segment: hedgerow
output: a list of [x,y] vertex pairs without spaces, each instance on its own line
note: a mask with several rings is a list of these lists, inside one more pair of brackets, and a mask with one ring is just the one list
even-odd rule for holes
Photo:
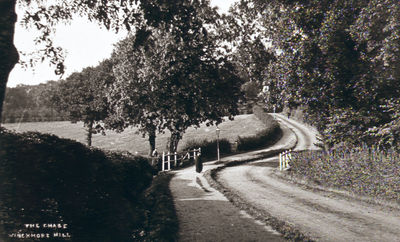
[[[201,148],[201,156],[205,159],[212,159],[217,157],[217,141],[215,140],[209,140],[203,139],[205,140],[189,140],[183,148],[182,150],[189,150]],[[232,153],[231,146],[230,142],[226,139],[220,139],[219,142],[220,155],[228,154]]]
[[277,121],[270,115],[264,111],[264,109],[259,106],[253,106],[253,114],[260,120],[265,124],[266,128],[253,136],[245,137],[240,137],[239,135],[237,142],[238,142],[237,147],[237,151],[245,151],[252,150],[263,147],[273,144],[282,137],[282,131]]
[[330,152],[316,151],[310,151],[294,154],[294,158],[291,164],[291,174],[325,186],[329,186],[347,190],[357,194],[372,196],[376,198],[400,201],[400,153],[394,150],[384,151],[374,148],[362,147],[350,150],[348,149],[338,149]]
[[[25,228],[23,224],[67,224],[68,228],[58,232],[69,233],[74,241],[126,241],[131,239],[135,233],[139,233],[145,216],[141,198],[143,192],[150,184],[152,180],[152,169],[147,160],[143,158],[114,153],[105,153],[97,149],[90,149],[86,146],[75,141],[59,138],[53,135],[30,132],[19,134],[0,129],[0,192],[1,196],[0,207],[0,234],[2,241],[12,240],[8,236],[13,233],[32,233],[40,230]],[[40,228],[41,233],[50,232],[55,230]]]

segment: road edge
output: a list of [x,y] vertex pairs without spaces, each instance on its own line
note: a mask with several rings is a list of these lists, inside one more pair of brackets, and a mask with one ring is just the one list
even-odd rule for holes
[[229,167],[237,166],[257,160],[269,158],[277,155],[281,152],[288,149],[294,149],[297,145],[298,141],[298,137],[296,133],[289,127],[279,122],[280,125],[284,125],[295,135],[296,139],[295,143],[291,146],[286,148],[271,150],[262,156],[256,157],[251,159],[243,160],[239,160],[226,163],[221,166],[209,170],[204,173],[205,178],[211,187],[222,193],[231,203],[241,210],[246,212],[255,219],[263,223],[268,226],[270,226],[275,230],[282,234],[285,239],[296,241],[314,241],[308,236],[304,234],[292,224],[286,222],[278,219],[267,212],[259,209],[245,201],[242,197],[235,193],[218,181],[218,173],[223,170]]

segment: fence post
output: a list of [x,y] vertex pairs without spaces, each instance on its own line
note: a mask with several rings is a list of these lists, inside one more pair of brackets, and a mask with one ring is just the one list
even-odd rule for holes
[[279,153],[279,161],[280,169],[282,172],[283,167],[282,166],[282,153],[283,152]]
[[288,156],[289,152],[288,149],[285,153],[285,168],[288,168],[289,154]]
[[171,168],[170,165],[171,155],[170,157],[170,153],[169,151],[167,155],[168,157],[167,161],[168,159],[168,170],[172,169]]
[[162,157],[162,171],[166,170],[165,169],[165,152],[163,152]]

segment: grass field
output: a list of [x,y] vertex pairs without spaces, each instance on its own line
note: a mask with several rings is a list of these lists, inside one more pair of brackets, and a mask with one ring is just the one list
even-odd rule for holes
[[[137,133],[137,128],[132,127],[127,129],[122,133],[118,133],[111,131],[107,131],[105,136],[99,134],[93,135],[93,146],[109,150],[115,150],[128,151],[133,153],[137,152],[142,155],[147,155],[149,148],[147,137],[143,138],[142,135]],[[86,144],[86,132],[82,123],[73,124],[67,121],[61,122],[38,122],[14,124],[4,124],[3,126],[8,129],[15,130],[18,132],[33,131],[54,134],[60,137],[72,139]],[[231,121],[227,120],[218,126],[221,130],[220,134],[220,138],[226,138],[232,143],[236,140],[238,136],[244,137],[254,135],[258,132],[266,128],[266,126],[252,114],[248,115],[240,115],[235,117],[235,120]],[[179,147],[184,147],[184,144],[190,140],[211,140],[216,139],[216,126],[211,126],[201,125],[200,129],[190,128],[187,130],[179,144]],[[157,149],[161,152],[165,150],[165,147],[170,134],[169,132],[157,135],[156,144]]]

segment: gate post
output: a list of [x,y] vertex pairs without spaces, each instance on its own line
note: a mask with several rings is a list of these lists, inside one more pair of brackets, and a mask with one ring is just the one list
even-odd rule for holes
[[165,169],[165,152],[163,152],[162,159],[162,171],[166,170]]
[[169,151],[167,155],[168,157],[168,170],[172,169],[171,168],[170,165],[171,158],[170,153]]

